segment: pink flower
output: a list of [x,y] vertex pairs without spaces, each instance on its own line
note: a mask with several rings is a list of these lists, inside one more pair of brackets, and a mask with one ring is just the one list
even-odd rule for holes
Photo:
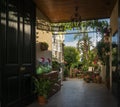
[[44,62],[45,60],[45,58],[43,57],[41,57],[40,62]]
[[47,58],[47,59],[50,64],[50,58]]

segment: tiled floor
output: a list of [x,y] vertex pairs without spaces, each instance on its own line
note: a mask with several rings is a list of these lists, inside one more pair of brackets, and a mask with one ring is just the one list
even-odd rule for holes
[[116,100],[103,84],[87,83],[86,84],[83,80],[77,79],[70,79],[68,80],[63,82],[63,85],[60,91],[50,98],[47,104],[44,106],[39,105],[37,102],[35,102],[27,107],[117,107],[117,102]]

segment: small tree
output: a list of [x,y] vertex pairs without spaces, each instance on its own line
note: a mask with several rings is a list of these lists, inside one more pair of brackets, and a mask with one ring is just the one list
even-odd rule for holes
[[65,68],[65,72],[68,72],[66,73],[67,75],[70,68],[72,64],[72,63],[76,63],[80,60],[80,56],[78,50],[74,47],[73,47],[68,46],[64,47],[64,59],[66,63],[65,66],[66,70]]

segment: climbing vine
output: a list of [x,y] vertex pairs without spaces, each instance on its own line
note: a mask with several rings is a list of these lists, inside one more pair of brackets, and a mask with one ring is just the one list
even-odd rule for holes
[[[83,27],[87,29],[91,29],[91,28],[97,31],[97,32],[101,32],[99,33],[103,34],[104,30],[103,28],[107,26],[108,26],[108,22],[105,20],[91,20],[87,21],[82,21],[79,27],[78,25],[76,28],[83,28]],[[72,23],[70,22],[66,23],[52,23],[51,26],[62,26],[63,27],[63,31],[72,30],[73,28]]]

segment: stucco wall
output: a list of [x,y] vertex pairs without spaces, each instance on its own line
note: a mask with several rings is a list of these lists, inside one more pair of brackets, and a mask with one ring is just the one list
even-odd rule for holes
[[110,23],[112,31],[112,36],[118,29],[118,1],[117,1],[115,6],[112,12],[110,19]]
[[[47,31],[40,30],[36,28],[36,60],[38,63],[38,59],[39,61],[41,57],[43,57],[47,59],[47,58],[52,59],[52,33]],[[49,46],[47,51],[41,51],[40,48],[40,42],[47,42]],[[39,19],[43,19],[47,21],[48,21],[46,17],[37,9],[36,10],[36,18]]]
[[[48,32],[44,31],[37,30],[38,34],[36,35],[38,36],[36,44],[36,59],[39,60],[40,60],[41,57],[52,59],[52,33],[51,32],[47,33]],[[48,50],[46,51],[41,51],[40,48],[40,43],[38,42],[47,42],[49,46]]]

